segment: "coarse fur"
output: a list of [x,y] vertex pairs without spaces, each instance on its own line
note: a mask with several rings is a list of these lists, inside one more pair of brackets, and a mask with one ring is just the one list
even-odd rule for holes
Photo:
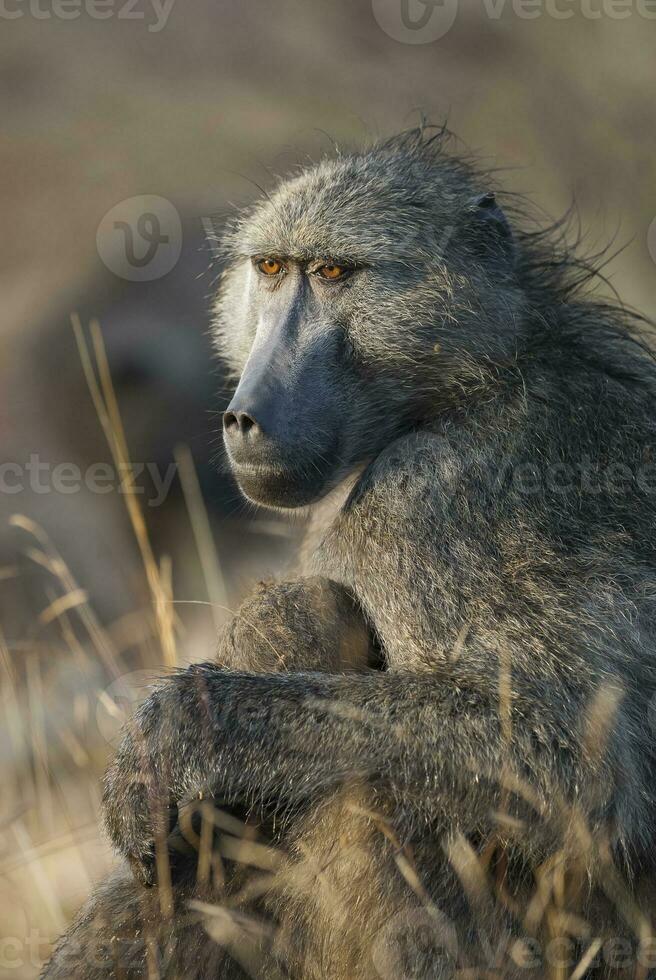
[[[106,778],[105,809],[108,832],[141,881],[159,886],[144,889],[123,869],[96,893],[60,945],[44,975],[49,978],[140,977],[148,968],[170,978],[243,977],[343,980],[446,977],[468,968],[471,976],[566,976],[588,950],[587,976],[645,976],[656,963],[650,944],[656,780],[652,709],[656,685],[656,470],[654,466],[656,369],[638,336],[643,321],[585,291],[594,270],[570,254],[559,235],[530,230],[513,197],[500,207],[491,176],[449,150],[447,133],[422,127],[365,150],[325,160],[287,181],[237,221],[226,237],[227,262],[216,317],[217,346],[240,382],[225,421],[227,451],[245,495],[263,505],[307,510],[309,530],[295,572],[284,582],[260,584],[220,641],[218,662],[192,666],[156,688],[139,711]],[[217,850],[229,859],[213,876],[188,856],[179,869],[169,831],[191,800],[216,800]],[[161,855],[173,860],[173,911],[167,907]],[[235,810],[260,822],[258,841],[233,822]],[[334,282],[325,278],[326,263],[341,272]]]

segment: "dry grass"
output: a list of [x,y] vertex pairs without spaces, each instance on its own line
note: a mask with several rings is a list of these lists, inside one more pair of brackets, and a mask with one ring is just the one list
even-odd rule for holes
[[[53,940],[62,932],[95,881],[111,867],[111,852],[99,829],[99,777],[111,757],[118,732],[130,714],[132,700],[142,697],[148,681],[179,664],[180,623],[175,614],[170,560],[154,554],[140,500],[128,477],[121,494],[141,557],[149,602],[114,624],[103,625],[49,534],[26,515],[14,514],[10,523],[25,534],[24,554],[49,575],[43,607],[36,612],[33,634],[11,652],[0,633],[0,690],[9,757],[4,760],[2,803],[0,807],[0,974],[20,979],[36,976]],[[88,340],[78,318],[73,316],[73,328],[93,402],[119,473],[131,474],[128,446],[110,376],[99,324],[91,322]],[[209,594],[212,632],[225,623],[227,608],[225,585],[216,553],[210,549],[211,536],[190,453],[183,446],[178,453],[179,469]],[[17,574],[14,568],[4,568],[3,577]]]

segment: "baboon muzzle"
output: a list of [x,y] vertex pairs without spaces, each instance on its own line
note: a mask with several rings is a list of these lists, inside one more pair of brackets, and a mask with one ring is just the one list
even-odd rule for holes
[[325,345],[311,345],[299,349],[298,334],[294,336],[283,326],[268,333],[252,350],[233,398],[223,417],[224,440],[236,479],[248,497],[258,502],[287,507],[299,506],[319,497],[338,459],[339,429],[334,386],[330,384]]

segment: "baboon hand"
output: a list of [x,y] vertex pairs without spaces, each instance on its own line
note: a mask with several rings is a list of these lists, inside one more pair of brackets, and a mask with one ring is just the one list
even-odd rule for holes
[[[226,775],[230,757],[230,733],[237,705],[234,695],[236,675],[223,671],[214,664],[201,664],[181,672],[155,689],[142,705],[127,726],[115,760],[106,773],[103,798],[105,822],[113,844],[127,858],[137,879],[146,886],[154,883],[161,860],[168,860],[167,839],[177,822],[178,808],[204,796],[212,796],[230,804],[239,803],[239,780]],[[230,802],[223,790],[223,782],[232,784]],[[222,688],[228,696],[227,713],[222,710]]]

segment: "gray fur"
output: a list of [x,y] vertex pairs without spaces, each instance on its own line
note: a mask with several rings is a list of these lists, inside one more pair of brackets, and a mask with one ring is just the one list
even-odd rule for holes
[[[516,205],[496,205],[489,176],[446,152],[446,137],[420,130],[302,172],[241,218],[227,238],[229,262],[217,308],[217,344],[266,424],[241,481],[247,494],[265,505],[307,507],[310,522],[298,569],[288,583],[262,584],[221,641],[219,662],[193,666],[158,688],[144,704],[106,777],[105,812],[111,839],[147,882],[153,880],[153,803],[181,805],[204,793],[259,817],[268,839],[287,856],[261,896],[240,903],[229,881],[213,900],[263,918],[256,976],[313,980],[447,977],[458,967],[493,970],[500,949],[503,976],[541,976],[547,968],[540,957],[523,969],[510,947],[519,936],[545,950],[545,923],[524,921],[538,868],[560,849],[582,884],[564,908],[590,923],[589,937],[633,937],[640,931],[634,900],[649,914],[656,793],[651,704],[655,691],[656,481],[652,463],[656,369],[635,336],[641,322],[582,291],[593,272],[547,234],[528,231]],[[123,878],[95,896],[45,972],[48,978],[142,975],[84,965],[84,950],[113,908],[133,908],[132,929],[171,935],[154,905],[137,915],[139,888]],[[174,962],[162,975],[225,978],[242,975],[184,910],[194,884],[177,884]],[[504,905],[471,853],[492,839],[503,858],[495,873],[514,900]],[[309,275],[318,259],[354,267],[344,282],[325,284]],[[262,280],[250,259],[268,254],[286,260],[287,273],[274,283]],[[596,975],[622,976],[601,953]]]

